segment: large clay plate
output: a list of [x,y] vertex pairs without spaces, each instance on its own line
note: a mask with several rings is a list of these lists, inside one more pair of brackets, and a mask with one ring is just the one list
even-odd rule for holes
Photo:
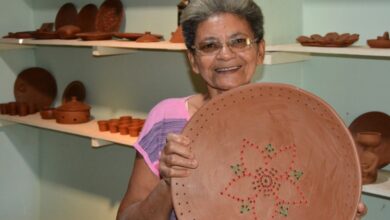
[[124,10],[122,2],[119,0],[105,0],[99,8],[99,10],[97,14],[96,23],[96,27],[97,31],[102,32],[118,32],[120,28],[123,18],[124,14]]
[[[357,133],[363,131],[372,131],[381,132],[382,136],[381,144],[373,150],[379,159],[378,168],[382,168],[390,163],[390,116],[384,113],[380,112],[368,112],[361,115],[354,120],[349,127],[350,130],[354,138],[356,139]],[[356,143],[359,155],[363,151],[363,147],[358,143]]]
[[29,68],[23,71],[18,75],[14,85],[14,92],[15,98],[17,102],[24,102],[28,103],[30,110],[33,108],[34,112],[42,110],[43,108],[51,106],[56,96],[57,92],[57,87],[56,82],[54,78],[51,73],[46,70],[42,68],[36,67],[32,67],[34,68]]
[[224,93],[210,101],[193,116],[182,132],[191,139],[190,147],[199,163],[198,168],[191,171],[191,176],[184,178],[173,178],[172,183],[172,194],[175,212],[180,220],[224,220],[228,219],[241,220],[269,220],[273,219],[310,220],[350,220],[354,218],[360,197],[361,189],[360,167],[354,141],[342,121],[331,107],[319,98],[305,91],[289,85],[270,83],[262,83],[244,86]]
[[98,9],[96,5],[92,4],[87,4],[82,8],[78,14],[76,25],[81,28],[81,32],[92,32],[96,31],[95,25],[97,13],[98,13]]
[[67,25],[76,25],[77,17],[78,15],[76,7],[73,3],[67,3],[63,5],[62,5],[58,12],[57,13],[55,21],[55,29],[57,30],[61,27]]

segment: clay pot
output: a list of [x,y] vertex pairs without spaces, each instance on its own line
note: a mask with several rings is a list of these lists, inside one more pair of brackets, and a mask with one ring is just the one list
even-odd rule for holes
[[174,33],[173,32],[170,40],[171,43],[184,43],[184,39],[182,29],[181,25],[180,27],[179,25]]
[[145,32],[145,34],[141,37],[137,38],[136,42],[159,42],[160,40],[159,38],[154,35],[151,34],[151,32]]
[[140,131],[140,127],[137,125],[132,125],[128,127],[129,133],[130,136],[132,137],[136,137],[138,136]]
[[8,110],[7,112],[7,104],[6,103],[2,103],[1,105],[0,103],[0,114],[7,114]]
[[128,129],[129,125],[127,124],[123,124],[119,125],[119,133],[122,135],[127,135],[129,134],[129,130]]
[[18,114],[17,109],[17,103],[15,102],[9,102],[8,105],[8,114],[14,116],[12,115],[16,115]]
[[132,116],[121,116],[119,119],[120,123],[128,122],[128,123],[132,121]]
[[99,131],[104,132],[109,130],[109,122],[106,120],[99,120],[101,121],[97,121],[98,125]]
[[40,111],[40,115],[42,119],[55,119],[55,115],[56,109],[54,108],[44,108],[44,109]]
[[119,123],[117,122],[109,122],[109,129],[110,133],[118,133],[119,129],[119,127],[118,129]]
[[75,35],[81,32],[81,29],[78,27],[74,25],[66,25],[61,27],[56,31],[60,39],[75,39],[78,37]]
[[64,104],[56,109],[56,115],[55,113],[57,123],[66,124],[76,124],[88,122],[90,119],[90,106],[81,102],[77,101],[76,97],[72,97],[71,101]]
[[19,116],[24,116],[28,115],[29,111],[28,108],[28,104],[25,102],[21,102],[17,103],[17,111]]

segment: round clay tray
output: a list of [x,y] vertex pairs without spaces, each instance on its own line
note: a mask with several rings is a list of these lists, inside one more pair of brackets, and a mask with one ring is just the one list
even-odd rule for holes
[[82,8],[78,14],[77,19],[76,25],[81,28],[81,32],[92,32],[96,31],[95,25],[96,21],[96,17],[98,12],[98,9],[96,5],[92,4],[87,4]]
[[57,87],[56,82],[53,76],[46,70],[38,67],[33,67],[35,68],[30,68],[23,71],[18,75],[14,85],[14,93],[16,102],[26,102],[28,105],[31,113],[38,111],[51,106],[56,96],[57,92]]
[[143,33],[127,33],[117,32],[112,35],[117,38],[132,40],[133,41],[144,35]]
[[112,39],[112,33],[98,32],[90,32],[86,33],[82,33],[76,34],[76,36],[81,38],[82,40],[86,41],[103,40],[108,40]]
[[[349,127],[351,133],[355,140],[358,132],[366,131],[370,131],[379,132],[382,134],[382,139],[380,145],[374,149],[374,153],[378,156],[379,160],[378,164],[378,168],[382,168],[390,163],[390,116],[384,113],[380,112],[368,112],[361,115],[354,120]],[[356,145],[359,153],[363,152],[363,146],[362,146],[356,142]]]
[[193,170],[188,178],[172,178],[172,194],[174,207],[177,217],[182,220],[236,219],[234,220],[261,219],[339,220],[354,219],[361,194],[361,182],[360,167],[354,141],[342,121],[331,107],[319,98],[298,88],[288,85],[272,83],[261,83],[244,86],[224,93],[210,101],[195,114],[183,130],[183,134],[190,138],[191,142],[189,146],[200,166]]
[[370,39],[372,40],[367,40],[367,44],[372,48],[390,48],[390,40],[386,40]]
[[58,33],[54,32],[39,32],[37,31],[32,33],[32,37],[35,39],[43,39],[41,40],[48,39],[59,39],[59,37]]
[[119,0],[105,0],[100,6],[97,14],[95,27],[97,31],[102,32],[118,32],[120,28],[124,15],[124,10],[122,2]]
[[72,100],[72,97],[76,97],[76,100],[82,102],[84,102],[86,96],[86,92],[84,84],[80,81],[73,81],[67,85],[63,93],[62,100],[62,102],[63,104]]
[[76,6],[72,3],[67,3],[63,5],[62,5],[57,14],[55,20],[55,30],[57,30],[61,27],[67,25],[76,25],[77,17],[78,13],[77,12]]

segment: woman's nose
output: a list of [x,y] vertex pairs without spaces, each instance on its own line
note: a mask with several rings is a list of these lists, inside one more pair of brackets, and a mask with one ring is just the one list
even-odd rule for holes
[[226,44],[223,45],[223,46],[217,54],[217,58],[222,59],[230,59],[236,56],[236,53]]

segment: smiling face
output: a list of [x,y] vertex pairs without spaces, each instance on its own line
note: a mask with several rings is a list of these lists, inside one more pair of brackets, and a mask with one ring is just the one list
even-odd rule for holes
[[202,47],[210,42],[219,42],[223,44],[223,48],[214,55],[202,54],[196,49],[194,53],[188,52],[188,56],[193,70],[196,74],[200,74],[207,84],[209,95],[212,97],[224,91],[249,83],[255,71],[258,64],[262,64],[264,55],[264,41],[261,40],[259,43],[255,43],[242,50],[235,52],[228,47],[225,43],[237,39],[253,39],[254,35],[247,21],[237,15],[226,13],[222,13],[212,16],[199,24],[197,30],[195,38],[195,47]]

